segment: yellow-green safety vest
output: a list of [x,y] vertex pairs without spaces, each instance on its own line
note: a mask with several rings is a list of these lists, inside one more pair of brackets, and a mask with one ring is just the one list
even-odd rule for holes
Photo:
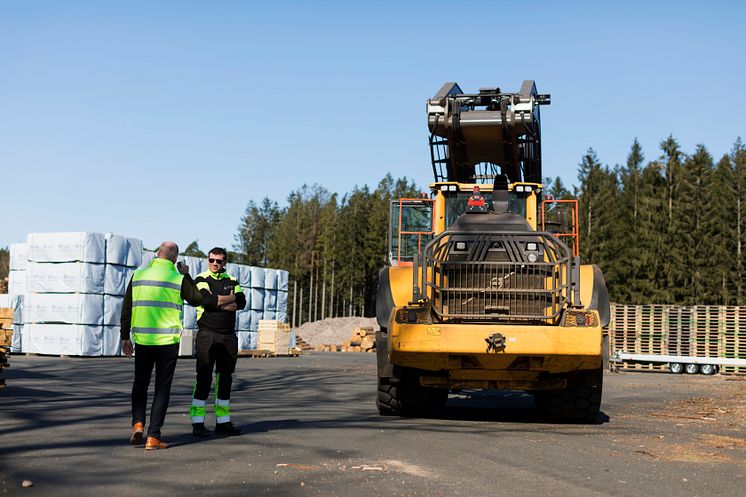
[[181,296],[181,290],[183,275],[178,272],[174,263],[166,259],[157,258],[152,260],[148,268],[136,270],[132,280],[132,312],[131,325],[132,339],[136,344],[145,345],[166,345],[179,343],[182,329],[183,300]]

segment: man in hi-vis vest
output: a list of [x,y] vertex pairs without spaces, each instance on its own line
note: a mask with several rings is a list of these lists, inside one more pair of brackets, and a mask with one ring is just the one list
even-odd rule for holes
[[132,390],[132,429],[130,444],[141,445],[143,438],[143,429],[146,417],[147,394],[153,370],[155,366],[155,388],[145,450],[164,449],[169,446],[161,440],[161,430],[169,403],[171,385],[178,356],[180,337],[182,330],[182,310],[184,301],[194,306],[203,305],[203,297],[189,275],[186,265],[180,263],[177,270],[178,247],[173,241],[162,242],[150,266],[136,271],[126,290],[121,317],[121,328],[122,350],[127,357],[133,356],[133,341],[135,356],[135,375]]

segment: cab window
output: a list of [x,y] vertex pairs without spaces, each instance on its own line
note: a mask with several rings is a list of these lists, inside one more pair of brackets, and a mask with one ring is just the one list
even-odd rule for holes
[[[444,192],[446,200],[445,206],[445,219],[446,227],[450,226],[455,222],[458,217],[466,211],[468,200],[471,195],[471,192]],[[509,211],[526,218],[526,210],[525,193],[510,192],[509,205]],[[492,192],[482,192],[486,202],[491,205],[492,197]]]

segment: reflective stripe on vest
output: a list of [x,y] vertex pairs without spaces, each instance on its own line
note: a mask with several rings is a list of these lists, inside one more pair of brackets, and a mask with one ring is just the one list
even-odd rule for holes
[[148,268],[135,271],[132,282],[132,319],[131,323],[132,339],[136,344],[145,345],[165,345],[179,343],[182,326],[183,301],[181,295],[181,285],[184,277],[176,269],[174,263],[165,259],[155,258],[150,264]]

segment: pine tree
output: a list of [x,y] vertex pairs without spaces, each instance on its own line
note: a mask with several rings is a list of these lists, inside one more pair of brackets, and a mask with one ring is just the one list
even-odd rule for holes
[[705,237],[703,243],[703,250],[709,266],[703,277],[705,303],[716,305],[733,305],[737,301],[735,277],[737,273],[738,229],[737,217],[734,213],[738,200],[735,175],[730,156],[724,155],[718,162],[710,178],[703,204],[704,212],[703,220]]
[[677,286],[674,290],[674,302],[679,304],[694,305],[705,303],[705,274],[710,270],[712,261],[705,256],[706,228],[704,207],[700,199],[706,198],[713,169],[713,160],[704,145],[698,145],[694,154],[686,159],[683,165],[679,193],[675,211],[673,235],[682,241],[680,268],[675,269],[678,276]]

